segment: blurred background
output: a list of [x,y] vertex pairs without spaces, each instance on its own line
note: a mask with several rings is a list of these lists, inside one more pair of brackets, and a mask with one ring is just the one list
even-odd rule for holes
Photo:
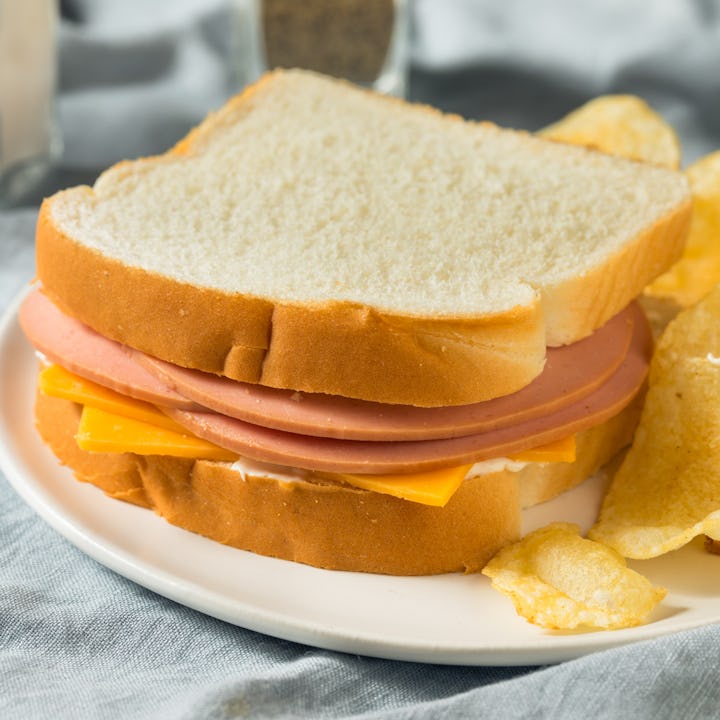
[[[50,81],[54,88],[52,109],[55,125],[48,151],[53,160],[50,170],[13,198],[16,205],[34,205],[45,194],[65,185],[91,181],[102,169],[115,161],[164,151],[263,68],[263,48],[276,64],[317,61],[317,69],[346,74],[367,85],[386,70],[377,87],[469,118],[491,120],[507,126],[535,130],[549,124],[596,95],[629,92],[643,97],[675,127],[682,141],[684,165],[720,147],[720,0],[433,0],[194,0],[61,0],[0,0],[0,117],[7,136],[14,93],[31,86],[41,93]],[[43,70],[42,47],[53,49],[53,70]],[[56,26],[43,13],[43,8],[57,8]],[[0,159],[9,154],[13,138],[0,145]],[[6,50],[11,32],[17,46],[12,55]],[[23,6],[26,14],[9,27]]]

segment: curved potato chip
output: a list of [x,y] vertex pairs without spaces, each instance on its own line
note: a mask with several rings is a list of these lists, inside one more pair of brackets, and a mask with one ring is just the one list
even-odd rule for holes
[[690,230],[685,250],[681,259],[666,272],[654,281],[645,291],[647,295],[672,299],[682,307],[687,307],[695,303],[708,293],[716,283],[720,282],[720,150],[702,158],[688,168],[686,172],[693,197],[693,213]]
[[555,123],[539,131],[543,137],[563,142],[591,147],[606,153],[676,169],[680,167],[681,154],[679,141],[673,128],[643,100],[631,95],[607,95],[591,100]]
[[650,558],[678,548],[702,533],[720,539],[720,285],[699,304],[682,312],[672,321],[659,341],[650,369],[649,388],[640,422],[632,445],[613,480],[602,506],[598,521],[588,534],[592,539],[608,544],[628,558]]
[[613,629],[641,624],[667,593],[664,589],[653,587],[647,579],[627,567],[623,557],[607,546],[582,538],[579,534],[579,526],[567,523],[554,523],[524,537],[521,541],[503,549],[481,571],[491,578],[493,587],[512,599],[519,614],[533,623],[549,629],[574,629],[579,627]]

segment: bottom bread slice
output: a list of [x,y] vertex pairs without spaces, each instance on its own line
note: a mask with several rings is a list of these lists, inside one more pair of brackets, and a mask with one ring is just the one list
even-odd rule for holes
[[243,476],[227,463],[160,456],[94,453],[81,450],[74,441],[82,406],[38,393],[36,400],[36,423],[41,436],[62,463],[72,469],[78,479],[96,485],[109,496],[151,509],[171,523],[230,546],[268,556],[309,564],[320,568],[399,575],[418,575],[479,571],[501,547],[520,538],[520,507],[543,501],[579,483],[611,459],[631,439],[638,415],[638,402],[633,403],[610,421],[577,435],[578,460],[573,463],[531,463],[519,472],[502,471],[466,479],[444,508],[432,507],[327,481],[286,481],[265,477]]

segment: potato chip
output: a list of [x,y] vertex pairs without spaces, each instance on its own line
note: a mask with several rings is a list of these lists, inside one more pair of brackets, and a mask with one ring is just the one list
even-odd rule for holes
[[623,557],[607,546],[582,538],[577,525],[566,523],[555,523],[526,535],[521,541],[501,550],[481,571],[491,578],[493,587],[511,598],[519,614],[531,622],[549,629],[568,629],[585,628],[616,629],[641,624],[667,593],[664,589],[653,587],[647,579],[627,567]]
[[720,285],[697,305],[680,313],[669,325],[659,342],[650,369],[649,388],[640,422],[633,444],[614,478],[603,503],[598,521],[588,534],[592,539],[608,544],[628,558],[649,558],[677,549],[699,535],[705,534],[720,539]]
[[646,294],[655,297],[669,298],[682,307],[689,307],[708,293],[716,283],[720,282],[720,150],[704,157],[689,167],[686,172],[693,197],[693,214],[690,231],[685,250],[680,260],[668,271],[653,282],[646,290]]
[[643,161],[675,169],[680,167],[681,152],[677,136],[673,128],[642,99],[629,95],[606,95],[592,100],[569,114],[559,121],[539,131],[542,136],[554,140],[591,147],[606,153]]

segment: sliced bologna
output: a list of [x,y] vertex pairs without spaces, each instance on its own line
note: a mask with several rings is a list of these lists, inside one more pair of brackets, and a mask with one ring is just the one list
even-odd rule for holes
[[542,417],[536,417],[514,425],[482,433],[435,440],[411,441],[360,441],[308,436],[264,427],[216,413],[172,410],[167,413],[195,434],[250,459],[315,470],[340,473],[408,473],[467,463],[497,457],[550,442],[605,422],[626,407],[642,389],[647,375],[652,349],[652,338],[647,322],[641,312],[636,310],[631,344],[619,368],[606,382],[582,399]]
[[402,441],[449,438],[486,432],[542,417],[580,400],[601,387],[623,362],[632,338],[634,322],[645,322],[638,306],[630,306],[586,339],[568,346],[548,349],[546,366],[542,374],[524,389],[511,395],[480,403],[461,406],[430,408],[383,404],[329,395],[302,393],[243,383],[195,370],[183,368],[137,352],[133,355],[141,364],[166,384],[202,405],[219,413],[254,424],[298,434],[350,440],[383,441]]
[[196,409],[199,405],[172,389],[131,359],[123,345],[104,337],[78,321],[64,314],[39,290],[34,290],[24,299],[19,312],[20,325],[33,346],[50,360],[85,378],[134,398],[171,408]]

